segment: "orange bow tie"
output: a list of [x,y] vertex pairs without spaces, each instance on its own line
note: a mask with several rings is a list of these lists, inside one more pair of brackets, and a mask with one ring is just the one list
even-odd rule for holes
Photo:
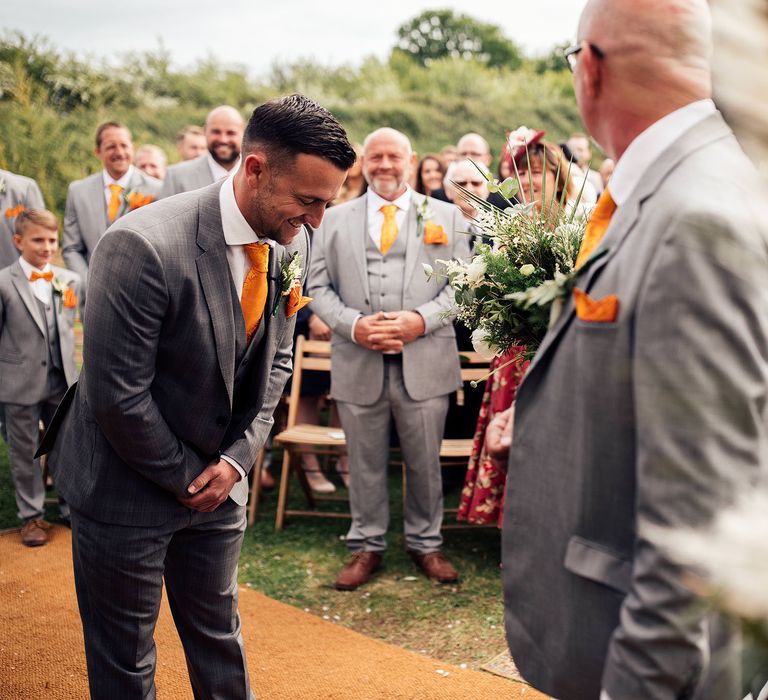
[[33,270],[31,273],[29,280],[32,282],[42,279],[46,280],[48,282],[52,282],[54,275],[53,271],[49,271],[41,273]]

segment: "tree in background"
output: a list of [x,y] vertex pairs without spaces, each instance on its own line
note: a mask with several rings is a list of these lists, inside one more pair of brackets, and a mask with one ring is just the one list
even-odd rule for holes
[[481,22],[467,15],[456,15],[450,10],[430,10],[422,13],[402,25],[398,29],[398,41],[396,49],[404,52],[423,66],[427,66],[435,60],[448,57],[475,60],[492,67],[518,68],[522,64],[523,58],[519,48],[503,34],[499,26]]

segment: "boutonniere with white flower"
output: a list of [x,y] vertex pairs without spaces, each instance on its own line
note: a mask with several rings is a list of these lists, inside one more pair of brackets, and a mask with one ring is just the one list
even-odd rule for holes
[[416,206],[417,228],[417,237],[420,237],[424,231],[426,223],[427,223],[434,217],[434,213],[431,208],[426,198],[423,198]]
[[290,318],[311,301],[310,297],[302,296],[301,292],[303,271],[301,254],[297,252],[290,256],[284,256],[280,263],[280,293],[276,298],[272,313],[273,317],[277,314],[282,297],[288,297],[286,307],[286,317]]
[[4,194],[7,190],[7,188],[6,183],[4,178],[0,178],[0,195]]
[[57,298],[59,314],[62,310],[62,308],[67,309],[76,308],[78,303],[78,298],[71,284],[65,283],[61,278],[56,276],[51,282],[53,294]]

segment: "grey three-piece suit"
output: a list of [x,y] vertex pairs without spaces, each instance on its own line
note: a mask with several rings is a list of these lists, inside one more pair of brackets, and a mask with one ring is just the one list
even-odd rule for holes
[[49,460],[58,485],[72,507],[74,562],[93,698],[153,697],[154,651],[152,633],[158,609],[163,575],[197,698],[233,700],[250,697],[237,605],[236,566],[245,525],[246,479],[237,483],[228,500],[211,513],[191,511],[178,502],[192,480],[223,452],[249,471],[273,424],[272,414],[291,370],[294,318],[287,319],[283,300],[272,315],[280,290],[280,259],[297,251],[307,260],[308,236],[303,231],[289,247],[275,245],[270,252],[268,298],[256,335],[247,346],[242,310],[229,270],[219,204],[220,183],[204,189],[163,200],[122,217],[101,240],[94,254],[85,322],[84,367],[76,391],[67,395],[50,431],[57,439]]
[[[75,181],[69,185],[66,202],[64,220],[62,254],[67,267],[80,275],[84,286],[86,286],[90,260],[97,243],[110,225],[102,170],[81,180]],[[158,195],[161,182],[134,167],[133,174],[126,189],[126,194],[136,190],[144,195]]]
[[[313,258],[307,292],[314,300],[309,307],[332,328],[331,394],[337,402],[348,445],[350,461],[350,499],[353,522],[346,541],[351,550],[383,551],[389,516],[387,477],[390,418],[394,417],[407,471],[405,533],[407,548],[422,553],[438,550],[441,544],[442,492],[439,455],[449,396],[461,383],[455,333],[448,314],[453,306],[453,292],[443,279],[428,281],[421,264],[436,265],[436,259],[467,258],[469,237],[462,234],[462,220],[458,207],[429,199],[433,222],[442,225],[448,236],[448,244],[425,245],[423,233],[417,236],[416,206],[425,198],[414,193],[404,224],[387,255],[382,256],[368,232],[366,195],[330,209],[313,239]],[[426,335],[404,346],[401,358],[387,358],[352,341],[352,324],[359,315],[402,309],[418,311],[425,320]]]
[[203,154],[196,158],[169,166],[160,191],[159,198],[165,198],[177,194],[190,191],[208,186],[214,182],[207,154]]
[[674,528],[704,526],[737,492],[747,490],[768,475],[768,230],[750,179],[753,170],[718,113],[690,129],[665,150],[613,218],[591,266],[577,276],[576,286],[597,299],[616,294],[619,305],[615,322],[597,323],[578,318],[571,300],[543,342],[518,392],[507,483],[503,537],[503,574],[507,635],[511,652],[523,676],[536,687],[562,700],[597,700],[602,686],[614,700],[740,699],[732,672],[736,656],[716,618],[709,617],[686,587],[681,572],[646,533],[645,524]]
[[[36,297],[20,263],[16,262],[0,271],[0,401],[4,406],[8,435],[9,457],[19,517],[23,520],[42,518],[44,513],[45,487],[39,465],[33,459],[39,440],[39,422],[48,423],[68,386],[76,382],[77,372],[74,356],[74,330],[75,308],[65,308],[61,296],[54,293],[50,304],[46,304]],[[71,287],[77,295],[79,289],[79,276],[62,268],[51,266],[54,276],[65,286]]]

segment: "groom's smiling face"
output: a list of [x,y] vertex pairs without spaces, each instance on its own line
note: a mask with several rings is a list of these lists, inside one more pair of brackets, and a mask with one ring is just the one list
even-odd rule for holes
[[319,227],[328,204],[335,199],[347,173],[327,160],[316,155],[302,154],[295,156],[292,163],[281,163],[278,168],[270,167],[264,154],[257,152],[246,157],[242,174],[247,186],[243,203],[237,198],[238,204],[245,218],[258,235],[271,238],[282,245],[289,245],[306,223],[314,229]]

